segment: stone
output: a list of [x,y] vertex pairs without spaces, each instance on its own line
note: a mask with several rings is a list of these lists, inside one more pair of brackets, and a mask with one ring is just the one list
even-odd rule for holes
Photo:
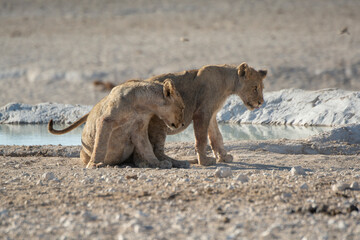
[[343,191],[351,187],[350,186],[350,185],[346,183],[342,182],[340,182],[336,183],[336,184],[332,186],[332,189],[334,192]]
[[226,178],[231,176],[232,175],[232,171],[230,167],[218,167],[215,172],[215,177],[222,178]]
[[47,172],[43,174],[42,177],[43,180],[48,181],[55,179],[55,176],[53,172]]
[[249,179],[246,175],[242,174],[240,174],[234,178],[242,183],[245,183],[249,181]]
[[350,184],[350,188],[353,190],[360,190],[360,187],[358,182],[356,181],[355,181]]
[[91,212],[86,211],[80,216],[82,216],[85,222],[95,221],[97,220],[97,216],[91,213]]
[[292,175],[292,176],[299,175],[306,175],[305,169],[304,169],[300,166],[294,166],[296,167],[292,167],[290,171]]
[[304,190],[308,190],[309,188],[307,184],[305,183],[301,185],[300,188],[300,189]]

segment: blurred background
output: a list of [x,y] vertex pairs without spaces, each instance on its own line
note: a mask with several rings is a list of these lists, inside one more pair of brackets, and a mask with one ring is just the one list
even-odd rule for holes
[[196,68],[210,64],[239,64],[244,61],[257,69],[264,68],[270,70],[265,82],[265,91],[274,91],[286,88],[298,88],[311,90],[327,88],[340,88],[350,90],[360,90],[360,0],[295,0],[291,1],[279,0],[221,0],[185,0],[181,1],[159,0],[101,0],[0,0],[0,107],[12,102],[32,103],[51,102],[93,105],[106,95],[107,91],[99,91],[99,86],[95,86],[94,81],[118,84],[129,79],[144,79],[158,74]]

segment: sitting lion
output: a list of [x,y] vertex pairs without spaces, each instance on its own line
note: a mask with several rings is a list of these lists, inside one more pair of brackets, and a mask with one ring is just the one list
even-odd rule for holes
[[[168,168],[172,167],[172,162],[167,159],[160,161],[155,155],[151,144],[148,137],[148,128],[150,119],[155,115],[165,123],[169,128],[176,129],[182,126],[184,121],[184,104],[172,81],[168,79],[161,82],[147,82],[132,80],[113,88],[109,95],[102,99],[89,113],[67,128],[62,130],[53,130],[53,120],[50,120],[48,127],[49,132],[55,134],[62,134],[70,131],[86,121],[84,129],[82,133],[82,149],[80,155],[81,159],[87,166],[87,168],[108,165],[117,165],[132,157],[136,165],[140,167],[155,167]],[[179,163],[174,161],[175,164]]]
[[154,152],[158,159],[168,160],[172,158],[165,155],[164,150],[165,139],[167,134],[175,134],[181,132],[193,122],[196,143],[195,146],[197,153],[197,163],[203,165],[211,165],[216,163],[215,159],[206,156],[206,152],[207,138],[209,138],[211,147],[214,155],[218,162],[231,162],[233,158],[224,148],[223,139],[218,127],[216,118],[216,114],[222,107],[225,101],[230,95],[235,94],[239,96],[250,111],[260,107],[264,103],[263,94],[263,80],[267,74],[267,70],[261,70],[257,71],[244,63],[238,66],[233,66],[225,65],[217,66],[211,65],[202,67],[201,69],[182,72],[165,74],[153,77],[145,81],[153,82],[156,81],[162,82],[168,79],[172,79],[185,104],[185,125],[175,130],[169,130],[161,119],[155,116],[151,119],[149,127],[149,138],[154,148]]

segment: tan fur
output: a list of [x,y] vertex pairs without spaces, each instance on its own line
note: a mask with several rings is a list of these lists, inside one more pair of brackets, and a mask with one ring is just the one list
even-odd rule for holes
[[[109,95],[96,104],[85,119],[86,115],[81,119],[76,122],[77,127],[80,120],[87,120],[82,135],[82,149],[80,155],[83,162],[89,167],[96,167],[106,165],[114,165],[119,164],[132,157],[136,165],[142,167],[156,167],[167,168],[172,167],[171,161],[167,160],[159,161],[155,155],[151,144],[148,137],[148,127],[150,119],[155,115],[163,120],[168,127],[176,129],[183,126],[184,104],[172,81],[169,78],[162,83],[156,82],[145,82],[132,80],[113,88]],[[63,130],[48,130],[52,133],[56,132],[59,134],[67,132]],[[49,129],[53,128],[49,121]],[[75,127],[70,126],[68,132]]]
[[218,162],[228,162],[232,161],[232,156],[228,154],[224,148],[223,139],[218,127],[216,119],[216,114],[221,108],[226,100],[230,95],[235,94],[239,96],[249,110],[253,110],[259,107],[263,104],[263,80],[268,72],[264,70],[257,71],[244,63],[238,66],[220,65],[222,66],[214,65],[205,66],[200,69],[176,73],[165,74],[153,77],[147,80],[151,82],[158,81],[162,82],[166,79],[172,79],[177,89],[184,100],[185,108],[185,126],[178,129],[169,131],[161,120],[155,116],[151,119],[149,127],[149,138],[154,148],[154,152],[158,159],[168,160],[172,158],[165,155],[164,150],[165,139],[167,134],[175,134],[182,131],[193,121],[195,137],[196,141],[195,145],[197,153],[197,163],[204,165],[211,165],[216,163],[215,159],[206,156],[206,152],[207,138],[209,138],[213,153]]

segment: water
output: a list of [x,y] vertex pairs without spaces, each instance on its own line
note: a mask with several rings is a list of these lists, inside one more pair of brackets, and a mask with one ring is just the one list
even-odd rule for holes
[[[285,138],[290,139],[302,139],[322,132],[331,130],[331,127],[315,127],[272,125],[249,125],[245,124],[241,125],[235,124],[220,124],[219,127],[225,141],[240,140],[265,140]],[[45,145],[49,144],[56,145],[81,145],[81,138],[82,126],[70,132],[63,135],[54,135],[47,132],[47,125],[14,125],[0,124],[0,145]],[[192,125],[184,131],[176,135],[171,135],[167,137],[167,142],[194,142],[194,135]],[[61,129],[66,126],[61,125],[55,125],[54,129]]]

